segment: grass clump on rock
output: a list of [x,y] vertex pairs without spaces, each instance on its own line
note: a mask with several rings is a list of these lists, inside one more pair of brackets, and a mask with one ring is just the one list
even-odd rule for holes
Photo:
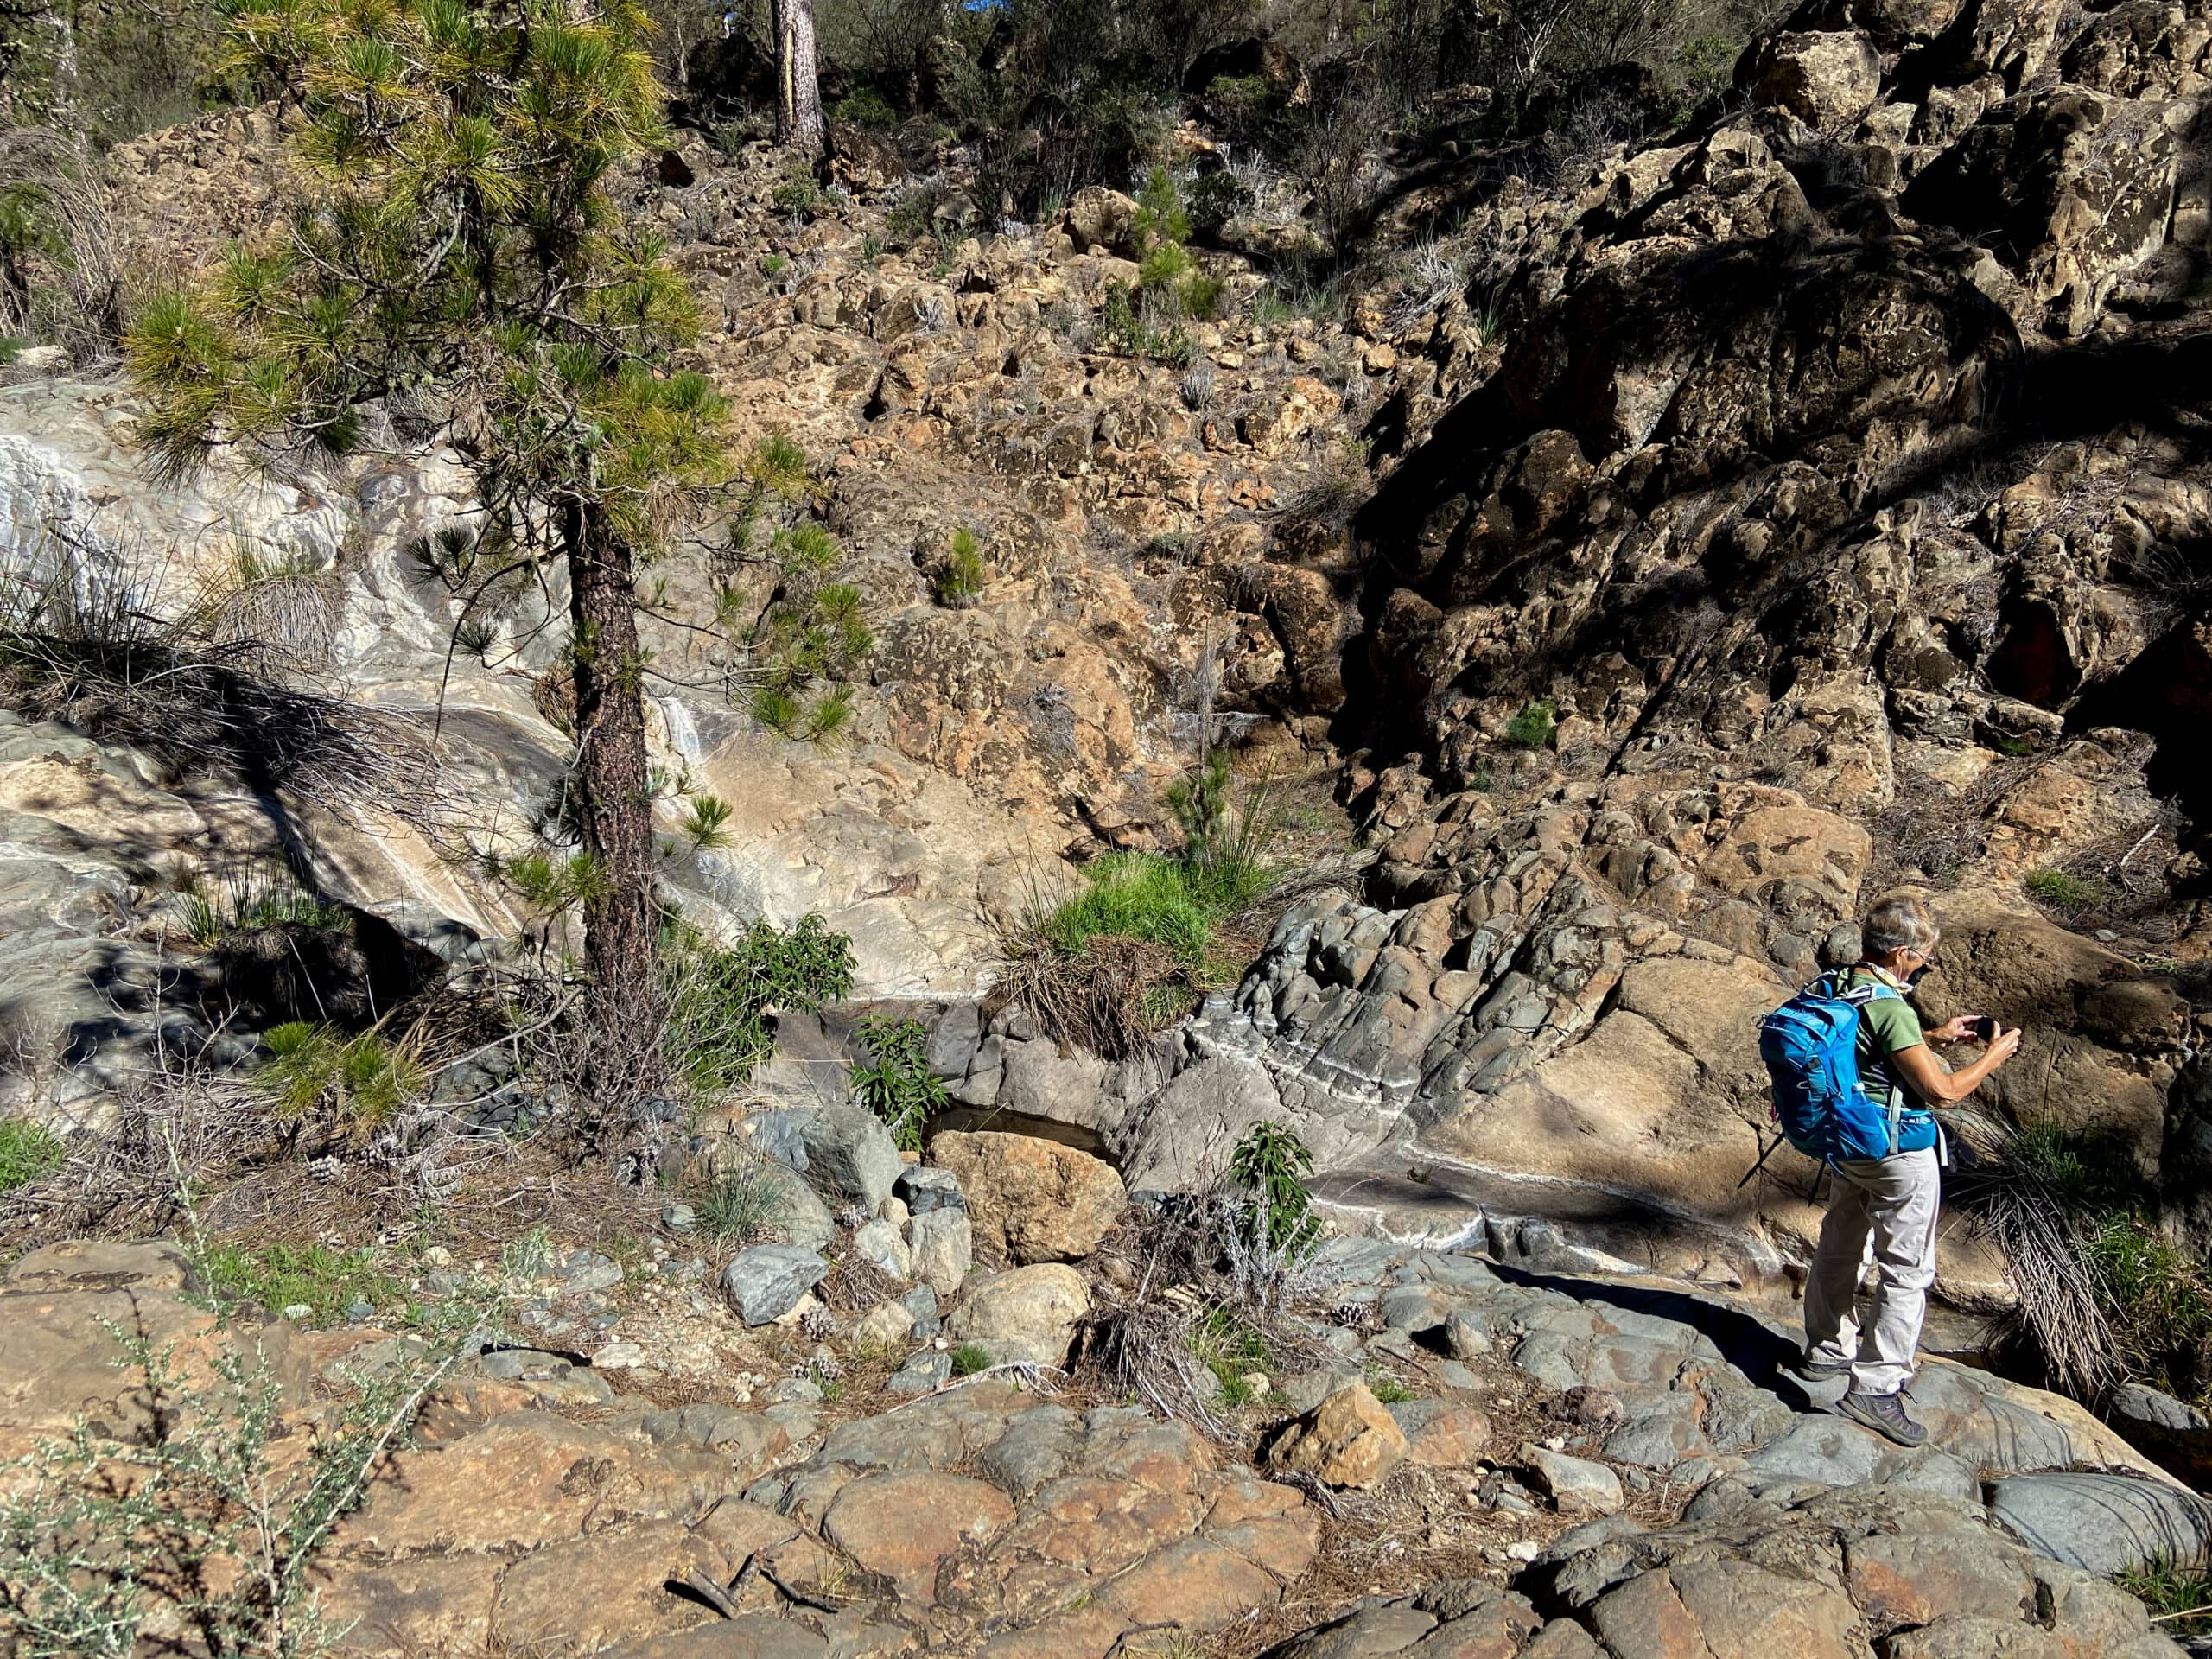
[[1007,962],[1001,989],[1032,1011],[1051,1035],[1113,1059],[1135,1052],[1154,1031],[1186,1012],[1206,988],[1232,981],[1255,951],[1249,915],[1275,883],[1269,855],[1276,818],[1264,784],[1233,802],[1227,759],[1217,753],[1198,771],[1168,791],[1168,804],[1184,834],[1183,845],[1173,853],[1135,851],[1108,853],[1086,867],[1083,886],[1052,908],[1035,904],[1002,943]]

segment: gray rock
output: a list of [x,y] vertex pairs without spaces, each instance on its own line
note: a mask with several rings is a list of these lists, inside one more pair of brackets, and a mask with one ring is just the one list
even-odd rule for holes
[[906,1205],[911,1214],[917,1217],[939,1209],[965,1210],[968,1206],[957,1179],[951,1171],[938,1166],[917,1164],[905,1166],[894,1184],[893,1192]]
[[950,1354],[933,1349],[925,1349],[915,1354],[890,1376],[886,1385],[888,1391],[894,1394],[913,1395],[932,1392],[950,1379],[952,1364]]
[[770,1385],[761,1396],[772,1406],[797,1403],[810,1404],[819,1402],[823,1396],[821,1386],[810,1378],[785,1377]]
[[765,1166],[758,1179],[772,1186],[776,1193],[769,1229],[785,1243],[817,1252],[825,1251],[836,1235],[836,1222],[829,1206],[798,1173],[780,1165],[772,1163]]
[[1528,1448],[1523,1455],[1538,1489],[1551,1497],[1562,1512],[1611,1516],[1623,1509],[1625,1499],[1618,1476],[1607,1465],[1535,1446]]
[[852,1239],[855,1253],[893,1280],[904,1284],[912,1275],[912,1263],[909,1249],[892,1223],[876,1219],[859,1228]]
[[904,1166],[896,1144],[887,1127],[871,1113],[851,1104],[825,1106],[796,1115],[806,1160],[804,1173],[810,1185],[828,1199],[855,1201],[872,1215],[889,1196]]
[[791,1244],[763,1244],[743,1250],[726,1267],[721,1280],[722,1292],[748,1326],[768,1324],[788,1312],[830,1271],[830,1263],[814,1251]]
[[809,1157],[801,1124],[809,1113],[804,1108],[780,1109],[756,1114],[747,1122],[750,1130],[750,1145],[760,1154],[803,1175],[809,1171]]
[[964,1209],[943,1208],[913,1215],[910,1228],[913,1274],[940,1298],[949,1298],[958,1292],[972,1264],[972,1226]]
[[1989,1513],[2024,1543],[2050,1559],[2105,1576],[2160,1561],[2193,1571],[2212,1563],[2212,1506],[2193,1493],[2149,1480],[2101,1473],[2060,1472],[2011,1476],[1989,1484]]
[[1461,1309],[1452,1313],[1445,1323],[1446,1344],[1455,1359],[1465,1361],[1486,1356],[1492,1351],[1492,1342],[1488,1318],[1481,1313]]
[[1449,1302],[1440,1290],[1426,1285],[1397,1285],[1383,1290],[1379,1298],[1379,1309],[1386,1326],[1391,1330],[1409,1332],[1425,1332],[1445,1324],[1452,1314]]
[[692,1205],[677,1201],[665,1206],[662,1213],[662,1224],[674,1231],[689,1231],[696,1226],[696,1216]]
[[925,1339],[935,1337],[942,1327],[938,1294],[927,1283],[916,1286],[899,1300],[912,1318],[912,1332],[915,1337]]

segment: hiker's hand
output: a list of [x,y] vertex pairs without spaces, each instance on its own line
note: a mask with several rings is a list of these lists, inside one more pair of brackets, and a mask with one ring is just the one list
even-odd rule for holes
[[1993,1068],[2010,1058],[2019,1048],[2023,1033],[2019,1028],[2005,1029],[2001,1027],[1988,1046],[1987,1058]]
[[1974,1039],[1976,1023],[1983,1016],[1962,1014],[1926,1034],[1930,1039],[1949,1043],[1967,1041]]

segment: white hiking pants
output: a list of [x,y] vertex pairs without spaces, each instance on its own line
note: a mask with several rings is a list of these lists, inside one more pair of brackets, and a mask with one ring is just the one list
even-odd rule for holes
[[[1936,1239],[1940,1197],[1939,1154],[1931,1148],[1877,1160],[1848,1160],[1832,1166],[1836,1193],[1826,1216],[1805,1290],[1805,1318],[1808,1354],[1812,1361],[1851,1363],[1851,1389],[1868,1395],[1897,1393],[1910,1381],[1936,1268]],[[1855,1300],[1870,1236],[1878,1283],[1862,1321],[1858,1316]]]

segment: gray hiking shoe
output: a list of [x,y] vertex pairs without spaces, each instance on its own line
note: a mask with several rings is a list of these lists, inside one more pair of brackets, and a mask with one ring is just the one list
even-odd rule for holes
[[1815,1359],[1809,1351],[1802,1355],[1792,1370],[1797,1377],[1807,1382],[1827,1382],[1848,1374],[1852,1369],[1852,1362],[1847,1359],[1829,1360]]
[[1904,1447],[1916,1447],[1927,1441],[1927,1429],[1907,1414],[1902,1393],[1872,1395],[1853,1390],[1846,1394],[1835,1408],[1839,1414]]

